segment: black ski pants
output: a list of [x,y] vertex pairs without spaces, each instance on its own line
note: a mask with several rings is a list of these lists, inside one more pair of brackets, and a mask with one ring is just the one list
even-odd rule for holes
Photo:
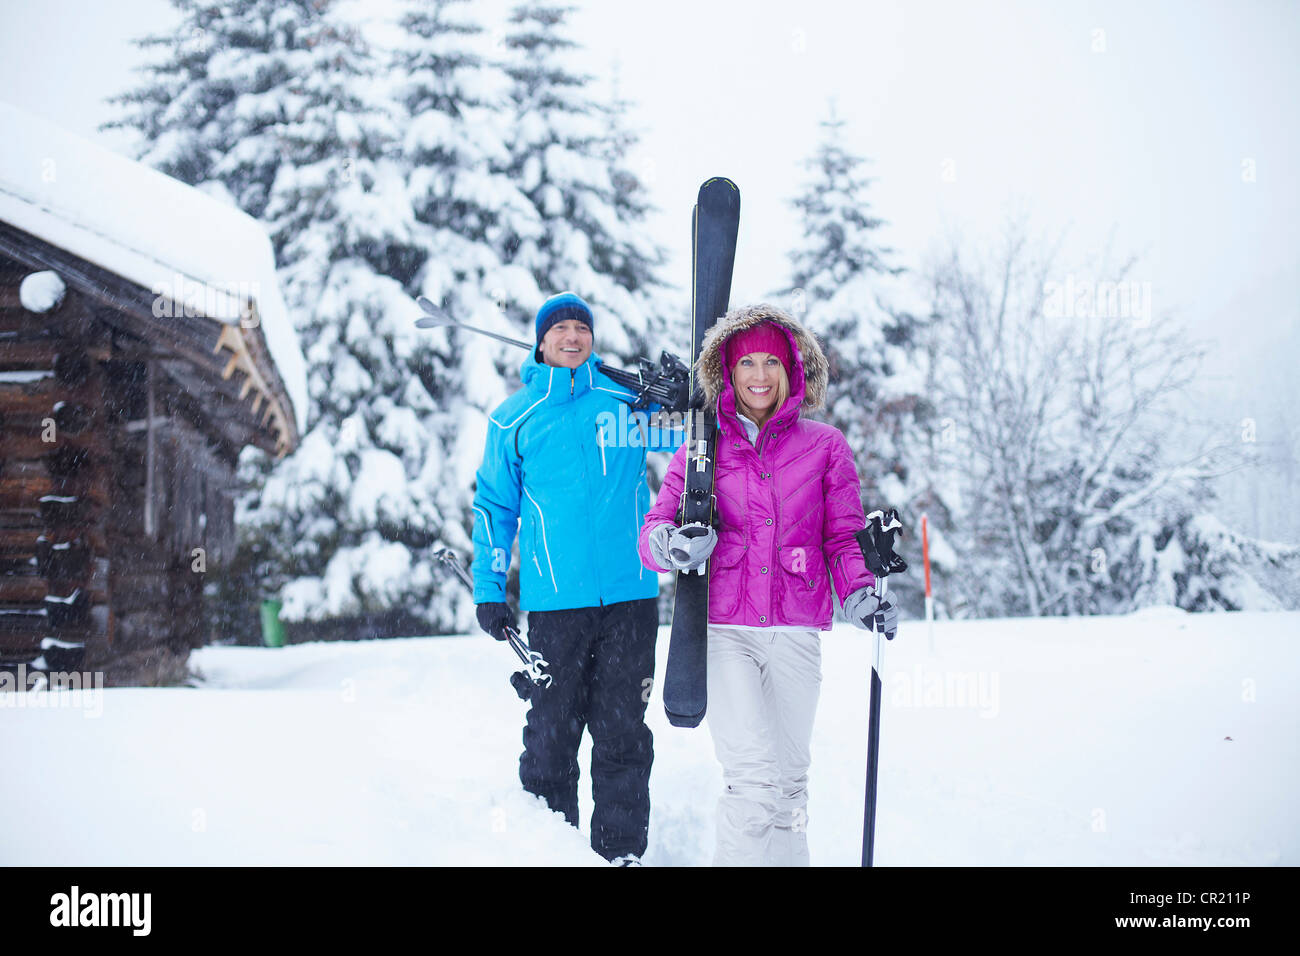
[[653,756],[652,735],[644,720],[655,664],[655,646],[658,622],[655,598],[587,608],[528,612],[528,644],[548,661],[553,681],[549,688],[534,688],[523,734],[524,751],[520,759],[520,776],[524,789],[545,799],[551,809],[563,813],[570,824],[578,826],[578,751],[585,728],[592,736],[592,792],[591,847],[609,861],[627,854],[641,856],[646,850],[649,812],[649,777]]

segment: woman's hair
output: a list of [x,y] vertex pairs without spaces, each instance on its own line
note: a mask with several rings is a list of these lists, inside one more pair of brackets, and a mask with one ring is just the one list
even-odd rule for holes
[[[790,394],[790,388],[789,377],[783,364],[778,366],[779,375],[776,390],[776,399],[768,416],[776,414],[784,405]],[[740,397],[740,392],[735,388],[734,369],[731,378],[731,387],[736,398],[737,412],[746,413],[750,410]],[[747,413],[745,417],[751,417]]]

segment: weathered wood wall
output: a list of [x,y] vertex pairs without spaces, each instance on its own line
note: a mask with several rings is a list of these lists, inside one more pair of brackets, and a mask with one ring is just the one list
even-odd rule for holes
[[[115,519],[107,537],[112,561],[111,591],[115,625],[114,646],[105,650],[104,670],[134,675],[130,682],[164,683],[182,679],[189,650],[203,645],[207,639],[203,600],[207,569],[219,567],[234,547],[233,505],[230,493],[235,463],[177,408],[179,391],[155,363],[117,362],[111,375],[109,416],[115,438]],[[153,415],[150,419],[148,392],[153,374]]]
[[187,366],[155,357],[148,344],[120,333],[95,314],[98,308],[70,291],[54,312],[37,315],[25,312],[17,301],[15,269],[0,270],[0,662],[65,670],[103,671],[107,686],[172,683],[185,679],[188,651],[206,642],[203,594],[207,568],[219,566],[234,548],[232,486],[235,462],[233,446],[204,418],[204,411],[171,376]]
[[105,520],[110,506],[110,442],[97,426],[104,385],[102,360],[108,358],[108,337],[85,313],[84,304],[68,299],[53,313],[40,315],[25,312],[17,297],[22,271],[8,265],[0,270],[0,661],[26,663],[52,670],[80,669],[86,644],[98,637],[105,640],[111,627],[108,605],[108,570]]

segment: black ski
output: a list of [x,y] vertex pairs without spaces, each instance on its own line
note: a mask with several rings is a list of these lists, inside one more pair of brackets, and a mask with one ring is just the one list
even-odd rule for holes
[[[716,448],[716,417],[706,409],[696,369],[705,333],[727,311],[737,242],[740,203],[738,187],[726,178],[713,178],[701,185],[692,219],[693,239],[693,275],[691,385],[691,406],[688,418],[686,470],[678,522],[680,526],[696,525],[703,534],[714,522],[714,459]],[[682,572],[677,575],[675,603],[663,693],[665,711],[671,725],[695,728],[703,719],[707,704],[707,635],[709,594],[707,564],[696,573]]]

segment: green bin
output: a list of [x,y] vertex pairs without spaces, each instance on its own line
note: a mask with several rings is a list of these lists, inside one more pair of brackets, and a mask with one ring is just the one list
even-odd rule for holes
[[284,627],[279,617],[282,606],[282,601],[269,599],[262,601],[260,606],[262,633],[264,644],[268,647],[283,647],[285,642],[285,634]]

